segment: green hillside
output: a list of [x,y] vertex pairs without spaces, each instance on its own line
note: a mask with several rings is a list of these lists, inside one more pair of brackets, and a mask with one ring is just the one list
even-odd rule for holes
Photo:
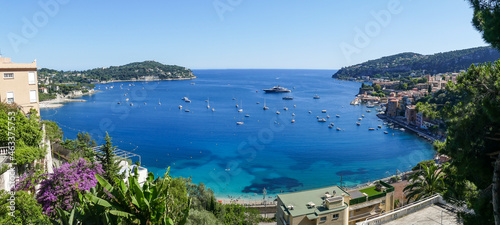
[[342,68],[331,77],[340,79],[357,78],[362,76],[379,77],[387,77],[391,78],[400,76],[403,77],[413,74],[418,75],[443,73],[446,72],[458,72],[466,69],[472,64],[482,63],[495,61],[500,58],[500,53],[496,50],[490,47],[478,47],[476,48],[466,49],[428,55],[423,55],[416,53],[407,52],[372,60],[359,64]]
[[50,77],[55,83],[76,82],[80,82],[85,83],[115,80],[123,80],[140,79],[145,76],[154,76],[161,80],[174,79],[191,79],[196,78],[193,74],[191,70],[184,67],[173,65],[166,65],[153,61],[146,61],[142,62],[136,62],[120,66],[115,66],[93,69],[82,71],[60,71],[43,68],[39,70],[39,77],[43,78],[46,77]]

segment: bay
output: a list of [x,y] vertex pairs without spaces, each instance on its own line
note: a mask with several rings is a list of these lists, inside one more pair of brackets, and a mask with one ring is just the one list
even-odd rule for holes
[[[269,194],[309,189],[340,184],[342,174],[343,185],[349,186],[379,179],[403,171],[407,171],[419,162],[433,157],[432,145],[412,133],[391,129],[386,126],[376,129],[384,123],[376,117],[376,111],[368,112],[366,106],[353,106],[349,104],[357,94],[360,83],[331,79],[334,70],[231,69],[227,70],[193,70],[198,78],[193,80],[140,82],[119,82],[97,85],[96,89],[102,91],[94,95],[81,97],[87,101],[66,103],[64,107],[53,109],[41,109],[42,119],[56,121],[63,130],[66,138],[75,138],[78,132],[89,132],[99,143],[103,143],[106,130],[113,139],[113,144],[124,150],[132,152],[141,156],[141,163],[157,176],[165,173],[169,166],[171,176],[192,177],[194,182],[202,182],[214,190],[218,197],[230,196],[248,198],[262,193],[262,189],[266,188]],[[277,85],[291,89],[292,93],[266,94],[262,90]],[[282,100],[283,96],[291,96],[294,100]],[[192,103],[183,102],[182,97],[188,97]],[[317,117],[327,119],[327,122],[318,122]],[[357,127],[358,118],[362,118],[361,125]],[[263,110],[264,103],[270,110]],[[312,99],[317,94],[321,99]],[[335,127],[327,128],[333,122]],[[235,122],[245,122],[241,126]],[[136,156],[133,161],[140,160]],[[369,131],[370,127],[377,130]]]

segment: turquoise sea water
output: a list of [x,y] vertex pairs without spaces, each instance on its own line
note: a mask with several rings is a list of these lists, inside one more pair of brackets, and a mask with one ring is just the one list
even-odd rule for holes
[[[367,128],[384,124],[376,116],[376,111],[366,112],[366,106],[349,106],[361,84],[331,79],[334,70],[193,70],[198,79],[181,81],[137,82],[122,82],[96,85],[100,93],[82,98],[88,101],[68,103],[63,107],[55,109],[41,109],[42,119],[55,121],[62,127],[66,138],[75,138],[78,131],[88,132],[101,143],[107,130],[118,148],[141,155],[142,164],[157,175],[162,175],[170,165],[170,175],[187,177],[192,176],[194,182],[203,182],[219,196],[251,197],[261,193],[264,186],[270,194],[323,187],[340,183],[341,174],[345,185],[353,185],[395,174],[396,170],[405,171],[420,161],[431,159],[434,153],[431,145],[413,134],[385,127],[372,131]],[[292,93],[280,94],[266,94],[261,90],[278,85],[291,89]],[[327,119],[325,123],[317,122],[317,116]],[[282,100],[282,96],[292,96],[294,100]],[[181,97],[187,97],[193,102],[185,103]],[[355,124],[364,115],[360,127]],[[263,111],[264,101],[270,109]],[[335,126],[332,130],[327,126],[333,122]],[[214,111],[207,108],[207,99]],[[243,121],[244,125],[236,125],[237,121]],[[312,99],[316,93],[321,99]],[[238,112],[237,103],[244,112]]]

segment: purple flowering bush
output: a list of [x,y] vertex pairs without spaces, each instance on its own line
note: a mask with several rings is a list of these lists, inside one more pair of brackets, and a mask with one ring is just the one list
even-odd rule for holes
[[39,184],[41,180],[45,179],[47,175],[48,174],[40,174],[36,172],[34,171],[36,170],[30,170],[19,177],[19,180],[12,189],[12,191],[18,192],[19,191],[26,191],[30,193],[34,193],[35,191],[35,186]]
[[100,164],[96,163],[91,163],[84,159],[80,158],[72,163],[66,163],[55,169],[54,173],[47,175],[47,179],[43,180],[39,191],[37,194],[37,200],[42,206],[44,213],[50,216],[55,212],[55,208],[58,207],[67,211],[71,210],[74,204],[78,202],[78,192],[82,193],[97,185],[97,181],[95,175],[97,174],[102,175],[104,172]]

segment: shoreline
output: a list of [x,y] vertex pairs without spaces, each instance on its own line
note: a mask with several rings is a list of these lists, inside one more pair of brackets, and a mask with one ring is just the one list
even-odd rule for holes
[[[39,102],[39,107],[40,109],[49,108],[58,108],[63,106],[65,105],[61,103],[74,102],[84,102],[87,100],[80,99],[64,98],[60,98],[58,99],[54,99],[41,102]],[[81,97],[80,95],[79,97]]]
[[[295,191],[291,192],[278,193],[273,195],[267,196],[265,200],[265,205],[264,200],[262,195],[251,196],[255,198],[241,197],[234,198],[228,197],[215,197],[217,202],[224,204],[238,204],[246,206],[259,207],[267,206],[269,207],[276,206],[277,202],[273,200],[277,199],[277,195],[290,193],[301,192],[299,191]],[[394,183],[390,183],[390,179],[396,175],[393,175],[379,179],[362,183],[352,186],[347,186],[341,187],[347,192],[353,190],[359,189],[363,188],[367,186],[373,185],[374,182],[381,180],[387,183],[392,185],[407,182],[407,179],[403,179],[403,177],[406,177],[414,171],[407,171],[405,172],[400,172],[397,176],[401,179]],[[301,191],[306,191],[305,189]],[[268,197],[273,196],[270,198]]]
[[168,81],[185,80],[192,80],[198,78],[195,76],[188,78],[175,78],[161,79],[143,80],[114,80],[108,81],[94,82],[91,83],[95,84],[103,84],[119,82],[145,82],[162,81]]
[[47,109],[63,107],[65,105],[61,103],[74,102],[84,102],[87,100],[81,99],[76,99],[74,98],[79,98],[83,96],[90,95],[92,95],[101,91],[95,90],[94,91],[90,91],[81,95],[77,95],[68,97],[58,97],[54,99],[42,101],[43,102],[39,102],[39,108],[42,109]]
[[377,114],[377,117],[388,122],[397,124],[397,125],[413,132],[419,136],[419,137],[424,139],[430,142],[430,143],[434,143],[437,140],[444,141],[443,139],[439,139],[439,138],[428,134],[421,130],[411,126],[407,124],[397,120],[393,118],[390,118],[386,116],[381,114]]

